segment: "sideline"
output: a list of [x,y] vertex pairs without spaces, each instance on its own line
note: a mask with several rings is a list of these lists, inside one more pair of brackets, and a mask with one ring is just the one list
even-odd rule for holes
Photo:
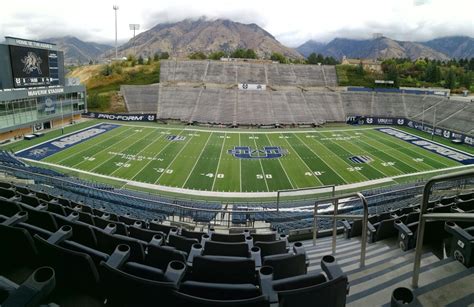
[[[197,190],[185,189],[181,188],[158,185],[119,178],[95,173],[55,164],[47,162],[33,160],[25,158],[20,158],[24,161],[52,166],[93,176],[100,177],[126,183],[127,185],[150,189],[167,192],[198,196],[215,197],[249,198],[252,197],[276,197],[277,192],[221,192]],[[472,168],[472,165],[464,165],[460,166],[421,172],[401,175],[366,181],[362,182],[336,186],[336,191],[341,191],[364,187],[378,184],[392,182],[396,179],[439,172],[445,170],[451,170],[468,168]],[[316,191],[312,190],[297,191],[288,193],[288,196],[296,196],[311,195],[331,192],[333,188],[321,188]]]

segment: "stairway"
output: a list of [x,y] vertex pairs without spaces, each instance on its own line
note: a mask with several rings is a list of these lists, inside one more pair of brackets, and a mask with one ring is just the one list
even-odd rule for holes
[[[405,287],[412,289],[419,302],[423,306],[474,306],[474,268],[468,269],[460,263],[451,258],[440,260],[426,247],[422,256],[421,271],[418,288],[413,290],[411,286],[414,258],[414,250],[403,252],[392,239],[374,243],[367,245],[366,256],[366,264],[364,268],[359,268],[360,254],[360,238],[354,238],[347,240],[339,236],[337,242],[336,256],[337,261],[347,275],[350,283],[350,289],[347,299],[347,306],[390,306],[391,292],[398,287]],[[310,260],[309,271],[320,271],[320,260],[325,255],[331,254],[332,248],[332,237],[317,239],[315,247],[310,240],[303,242]]]

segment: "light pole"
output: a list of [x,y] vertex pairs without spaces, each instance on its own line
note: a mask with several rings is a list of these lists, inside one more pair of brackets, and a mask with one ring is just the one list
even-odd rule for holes
[[118,5],[114,5],[113,7],[115,14],[115,58],[117,61],[118,57],[117,40],[117,12],[119,8]]
[[[140,25],[138,24],[129,24],[129,29],[133,31],[133,38],[135,38],[135,35],[136,31],[140,29]],[[136,55],[135,47],[135,43],[133,40],[133,44],[134,54]]]

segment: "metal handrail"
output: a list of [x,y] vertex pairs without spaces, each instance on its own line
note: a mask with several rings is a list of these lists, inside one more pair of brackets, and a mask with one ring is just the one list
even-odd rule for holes
[[466,171],[458,172],[452,174],[442,175],[434,177],[427,182],[423,191],[422,203],[420,207],[420,212],[419,223],[417,231],[417,237],[415,253],[414,266],[412,282],[412,287],[417,288],[418,286],[420,272],[422,251],[425,227],[425,222],[429,220],[432,221],[474,221],[474,214],[462,213],[435,213],[427,214],[427,209],[431,190],[435,184],[442,182],[454,180],[460,180],[470,178],[474,178],[474,170],[470,170]]
[[283,193],[289,193],[301,191],[316,190],[320,190],[330,188],[333,196],[334,198],[336,186],[334,185],[323,185],[325,186],[314,187],[302,188],[294,189],[290,189],[278,190],[277,193],[276,206],[277,210],[275,211],[279,212],[280,204],[280,194]]
[[[333,222],[332,251],[333,256],[336,252],[336,245],[337,229],[336,225],[337,219],[345,218],[346,219],[362,219],[362,233],[361,246],[360,263],[360,267],[365,267],[365,262],[367,239],[368,217],[368,203],[366,199],[363,194],[359,193],[354,193],[352,194],[347,194],[335,197],[318,200],[315,203],[314,211],[313,236],[313,243],[315,243],[316,237],[316,225],[317,225],[316,221],[317,217],[322,217],[327,218],[331,216],[327,215],[317,214],[318,205],[322,203],[327,203],[332,202],[334,206],[333,215],[332,214]],[[340,199],[349,198],[353,198],[355,197],[359,198],[362,202],[363,206],[363,215],[340,215],[337,213]]]

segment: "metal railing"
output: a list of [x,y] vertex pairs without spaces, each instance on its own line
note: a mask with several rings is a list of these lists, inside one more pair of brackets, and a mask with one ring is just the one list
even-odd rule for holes
[[474,213],[433,213],[427,214],[427,209],[432,188],[436,184],[443,182],[457,180],[461,180],[470,178],[474,178],[474,170],[469,170],[451,174],[443,175],[435,177],[428,181],[425,186],[423,192],[422,205],[421,203],[420,212],[419,223],[417,231],[417,236],[412,284],[414,288],[418,288],[419,276],[420,272],[422,251],[425,228],[426,221],[474,221]]
[[335,196],[335,192],[336,186],[334,185],[324,185],[326,186],[317,187],[313,187],[294,189],[278,190],[277,193],[276,204],[277,212],[279,212],[280,206],[280,195],[283,193],[292,193],[300,191],[319,190],[330,189],[333,197]]
[[[314,208],[314,212],[313,217],[314,217],[313,228],[313,245],[317,244],[316,243],[317,230],[315,226],[317,223],[317,218],[328,218],[332,216],[328,215],[320,214],[317,213],[319,204],[332,202],[334,207],[332,217],[333,221],[332,240],[332,254],[335,255],[336,251],[337,225],[337,219],[346,219],[357,220],[362,219],[362,230],[360,262],[360,267],[364,267],[365,265],[366,247],[367,243],[368,213],[368,204],[366,198],[360,193],[353,193],[329,198],[316,201]],[[351,198],[357,198],[361,200],[363,207],[363,215],[358,215],[338,214],[339,199],[349,199]]]

